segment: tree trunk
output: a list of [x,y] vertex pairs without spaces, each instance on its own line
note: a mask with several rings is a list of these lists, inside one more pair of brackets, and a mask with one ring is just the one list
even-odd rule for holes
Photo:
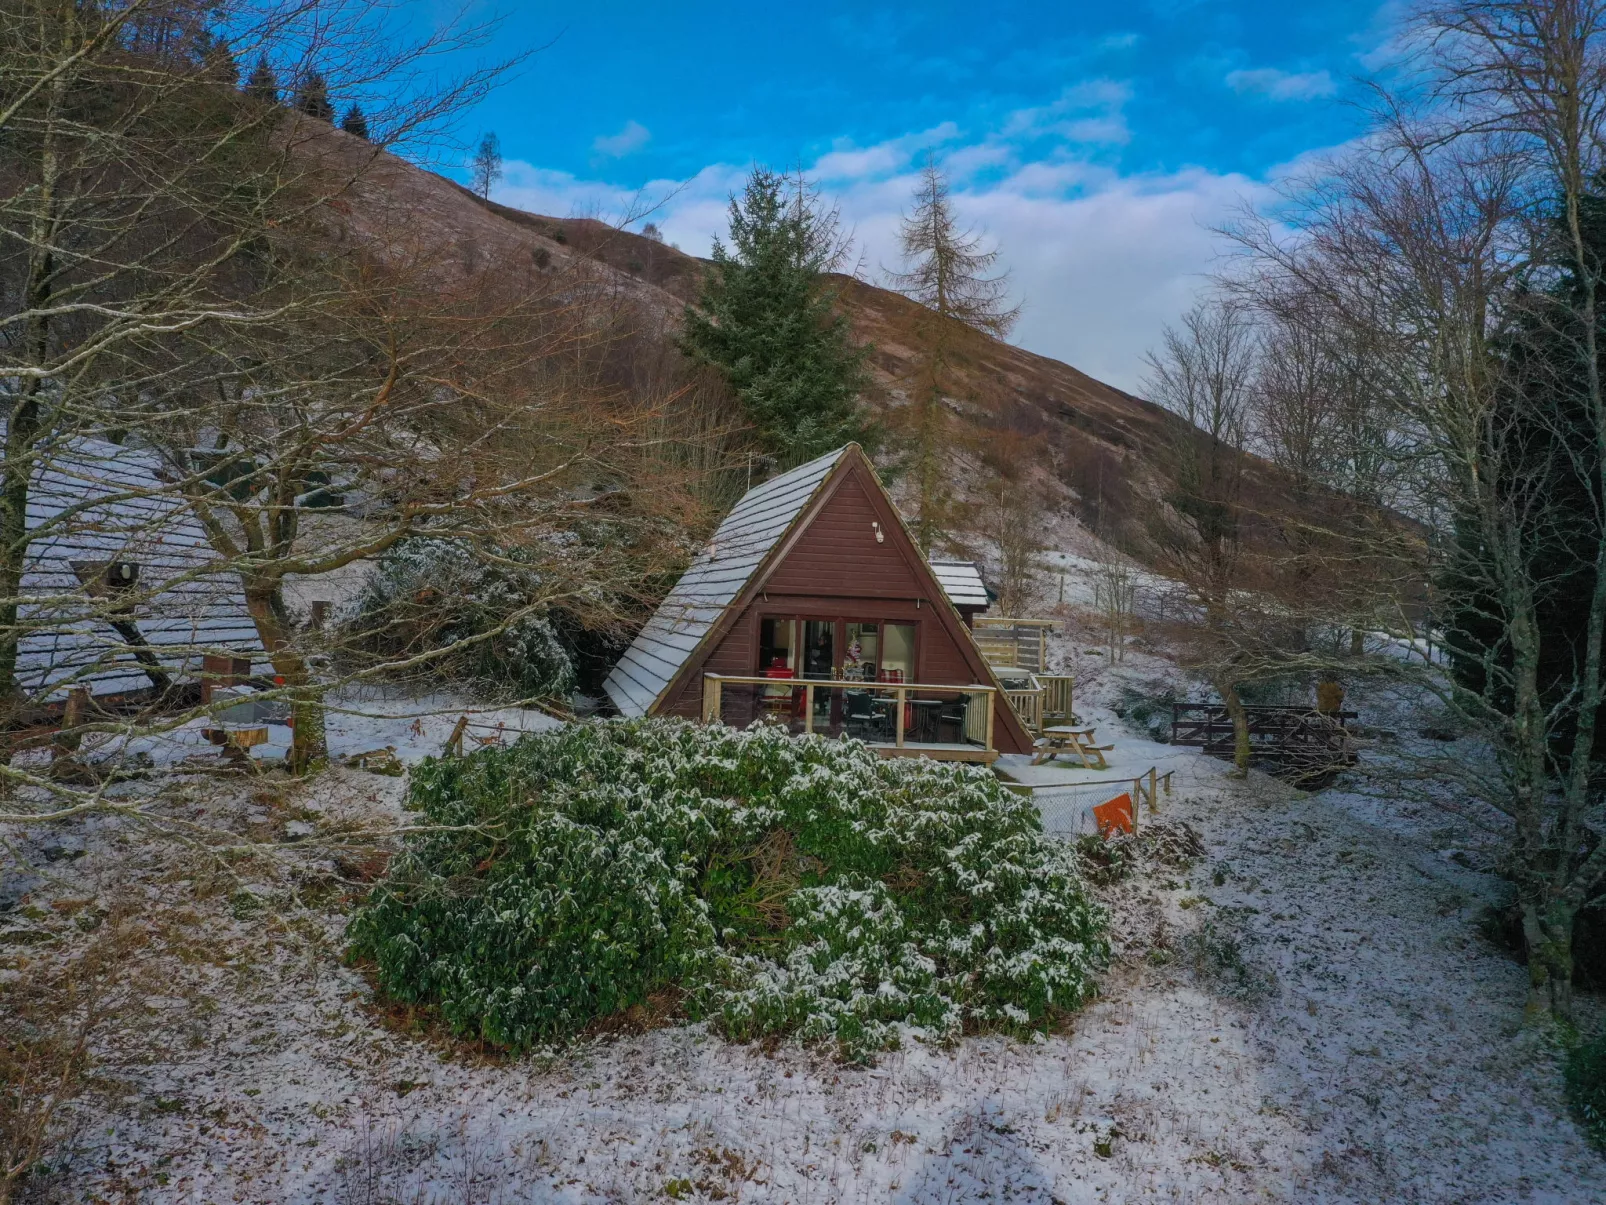
[[293,731],[290,766],[293,773],[305,774],[327,761],[326,721],[322,698],[309,664],[291,641],[292,624],[284,604],[280,584],[276,580],[270,584],[246,584],[245,591],[247,606],[278,678],[289,693]]
[[1240,776],[1247,777],[1250,757],[1250,744],[1247,714],[1238,692],[1236,681],[1219,681],[1216,686],[1233,724],[1234,732],[1234,764]]
[[1522,921],[1530,980],[1529,994],[1525,1011],[1529,1019],[1548,1016],[1567,1021],[1572,1019],[1572,942],[1576,908],[1565,900],[1528,900],[1522,904]]

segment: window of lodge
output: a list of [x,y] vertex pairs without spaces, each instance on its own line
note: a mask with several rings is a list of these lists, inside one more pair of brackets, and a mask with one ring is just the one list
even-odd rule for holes
[[916,624],[773,617],[760,619],[757,672],[766,675],[855,681],[910,682],[915,680]]

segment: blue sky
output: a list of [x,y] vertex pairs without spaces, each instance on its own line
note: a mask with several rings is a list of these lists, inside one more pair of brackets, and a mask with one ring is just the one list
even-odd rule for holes
[[1142,353],[1189,302],[1222,250],[1210,229],[1242,202],[1260,203],[1291,164],[1357,135],[1356,82],[1387,53],[1394,10],[1378,3],[1242,0],[1134,0],[1128,4],[808,4],[664,3],[520,4],[510,8],[497,48],[547,45],[513,78],[460,121],[464,141],[495,129],[508,165],[496,199],[541,212],[619,217],[645,197],[669,239],[700,255],[723,228],[725,201],[751,163],[801,164],[839,204],[858,237],[867,277],[896,265],[895,223],[911,192],[913,162],[930,147],[949,170],[961,213],[996,240],[1025,310],[1015,341],[1126,388],[1139,387]]

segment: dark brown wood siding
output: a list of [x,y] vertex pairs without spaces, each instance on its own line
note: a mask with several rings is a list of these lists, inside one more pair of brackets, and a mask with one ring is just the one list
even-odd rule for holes
[[[855,472],[848,474],[770,576],[765,587],[772,594],[833,595],[862,598],[920,598],[928,591],[905,553],[904,544],[891,529],[897,522],[867,491]],[[878,523],[884,539],[878,543],[875,536]]]
[[[704,674],[756,675],[759,620],[766,615],[915,623],[917,627],[915,680],[923,684],[965,686],[992,681],[981,656],[929,570],[923,565],[885,495],[860,461],[849,467],[761,581],[726,616],[705,657],[686,666],[682,678],[657,712],[695,718],[700,716]],[[1000,696],[994,745],[1005,753],[1031,752],[1031,739]],[[880,525],[883,539],[877,542],[875,523]]]

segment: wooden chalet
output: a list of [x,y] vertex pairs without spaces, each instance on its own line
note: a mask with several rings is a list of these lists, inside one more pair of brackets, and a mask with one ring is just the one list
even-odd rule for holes
[[941,759],[990,762],[1001,753],[1030,753],[1033,739],[1009,703],[961,613],[986,607],[986,593],[973,566],[951,561],[935,569],[920,553],[869,460],[857,445],[851,444],[756,486],[733,509],[609,675],[604,689],[625,716],[678,715],[744,727],[758,720],[783,725],[792,731],[861,738],[887,756],[922,755]]

